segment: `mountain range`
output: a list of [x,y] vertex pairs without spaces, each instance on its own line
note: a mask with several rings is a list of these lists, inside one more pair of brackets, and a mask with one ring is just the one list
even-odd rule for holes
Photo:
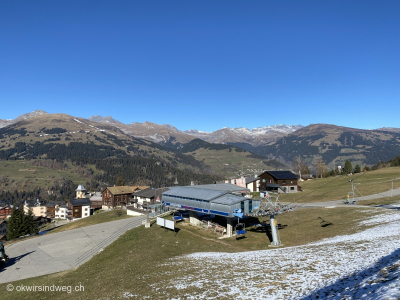
[[5,127],[0,128],[0,159],[43,158],[66,160],[76,157],[83,157],[92,159],[139,157],[155,159],[162,163],[169,164],[176,168],[204,174],[217,175],[221,177],[238,176],[239,171],[245,171],[254,175],[266,169],[285,168],[283,164],[255,154],[232,145],[208,143],[195,137],[164,126],[146,122],[142,124],[136,123],[126,125],[111,118],[104,118],[97,116],[86,119],[63,114],[49,114],[43,111],[36,111],[29,114],[25,114],[14,120],[1,120]]
[[[300,156],[312,170],[317,161],[322,160],[330,169],[343,164],[348,159],[355,164],[364,165],[376,164],[382,160],[389,160],[400,155],[400,128],[381,128],[373,130],[366,130],[326,124],[312,124],[307,126],[297,125],[277,125],[261,127],[252,129],[244,128],[224,128],[211,132],[200,131],[196,129],[181,131],[169,124],[161,125],[149,122],[125,124],[111,117],[93,116],[87,119],[79,118],[61,114],[48,114],[40,109],[31,113],[24,114],[13,120],[0,120],[0,128],[21,128],[25,126],[27,131],[31,128],[29,124],[40,118],[42,124],[51,119],[46,126],[47,130],[51,128],[63,128],[66,132],[83,131],[93,131],[94,127],[108,135],[108,139],[98,136],[87,139],[82,136],[76,141],[87,142],[109,143],[115,140],[121,140],[120,144],[110,143],[121,151],[138,143],[141,147],[147,146],[145,152],[173,151],[166,155],[161,155],[173,161],[178,153],[193,157],[199,162],[211,167],[216,172],[226,173],[230,170],[243,168],[243,162],[231,159],[233,148],[235,155],[242,152],[240,159],[245,160],[252,158],[251,162],[245,161],[246,169],[251,169],[255,172],[263,167],[290,168],[295,156]],[[265,159],[261,165],[253,161],[261,158]],[[213,156],[218,158],[214,162],[207,150],[213,152]],[[61,118],[70,118],[62,123]],[[13,147],[11,140],[8,147]],[[114,135],[110,142],[110,135]],[[76,128],[79,123],[80,129]],[[36,136],[40,133],[35,131]]]

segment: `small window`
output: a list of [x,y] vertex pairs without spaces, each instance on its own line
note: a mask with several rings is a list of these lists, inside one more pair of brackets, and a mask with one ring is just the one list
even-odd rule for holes
[[290,187],[290,190],[293,191],[296,189],[294,187]]
[[85,216],[88,216],[88,213],[85,213]]
[[283,179],[282,184],[286,184],[286,180],[284,180]]

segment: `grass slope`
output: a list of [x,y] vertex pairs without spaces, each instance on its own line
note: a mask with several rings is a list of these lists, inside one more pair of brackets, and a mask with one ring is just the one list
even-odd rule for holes
[[[71,164],[66,164],[66,168],[59,169],[43,166],[36,166],[34,163],[38,160],[33,160],[27,161],[23,160],[15,160],[1,161],[0,159],[0,179],[0,189],[7,191],[18,190],[32,190],[39,188],[49,189],[58,183],[62,179],[72,180],[75,183],[84,183],[91,180],[91,175],[80,174],[79,170],[83,168],[77,167]],[[97,173],[101,172],[96,170]]]
[[[249,226],[245,239],[238,240],[234,238],[219,240],[213,232],[208,231],[182,223],[178,223],[179,232],[175,235],[173,231],[166,231],[155,224],[148,230],[143,226],[130,230],[84,265],[74,270],[13,282],[14,287],[23,285],[28,286],[83,286],[85,291],[61,292],[6,292],[6,284],[0,285],[1,299],[68,299],[72,297],[76,299],[118,299],[122,298],[143,299],[169,299],[179,297],[187,297],[175,288],[165,293],[161,290],[153,289],[151,285],[162,280],[172,280],[178,276],[196,276],[178,266],[166,266],[166,262],[175,257],[197,252],[234,252],[267,249],[270,242],[267,233],[253,230]],[[278,221],[281,225],[280,235],[281,239],[286,246],[300,245],[319,240],[339,234],[352,233],[363,228],[356,227],[357,221],[372,214],[372,210],[354,207],[348,208],[338,208],[330,209],[322,208],[298,210],[278,217]],[[184,291],[187,293],[199,289],[194,286]],[[328,226],[321,226],[323,221],[332,223]]]
[[393,188],[400,188],[400,167],[391,167],[363,173],[355,174],[351,176],[340,176],[317,179],[297,183],[302,187],[302,192],[294,194],[284,194],[280,195],[279,200],[282,201],[303,203],[327,201],[334,200],[345,199],[352,188],[350,180],[352,179],[356,188],[356,196],[363,196],[375,194],[390,190],[392,187],[392,180],[397,179],[393,181]]
[[198,160],[203,162],[211,167],[214,174],[220,174],[229,177],[233,176],[234,177],[240,176],[242,171],[246,174],[261,174],[264,170],[273,168],[268,163],[268,159],[263,159],[251,157],[249,155],[250,153],[246,151],[237,151],[232,147],[234,149],[229,149],[215,150],[203,148],[198,149],[195,151],[187,153],[193,156]]

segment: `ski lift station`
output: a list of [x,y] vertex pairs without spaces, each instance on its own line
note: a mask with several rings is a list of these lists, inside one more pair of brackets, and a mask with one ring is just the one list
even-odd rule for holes
[[232,236],[232,219],[238,217],[240,218],[250,213],[256,207],[260,206],[260,200],[249,199],[244,196],[249,193],[249,189],[228,183],[221,184],[198,185],[184,186],[180,186],[174,187],[163,193],[162,199],[165,205],[175,209],[185,210],[189,211],[190,223],[197,225],[200,221],[198,215],[204,214],[221,216],[227,218],[227,236]]

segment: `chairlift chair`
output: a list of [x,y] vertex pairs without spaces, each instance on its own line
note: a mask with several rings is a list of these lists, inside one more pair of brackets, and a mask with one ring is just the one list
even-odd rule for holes
[[182,214],[180,214],[176,216],[175,215],[175,211],[173,214],[173,220],[176,221],[182,221],[183,219],[183,218]]
[[243,223],[239,223],[235,225],[236,239],[236,240],[241,237],[245,237],[246,232],[245,229],[245,224]]

